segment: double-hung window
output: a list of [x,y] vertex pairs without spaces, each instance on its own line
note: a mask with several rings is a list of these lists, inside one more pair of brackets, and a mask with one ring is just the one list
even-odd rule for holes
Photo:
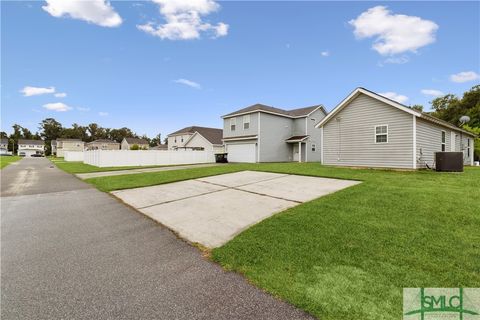
[[467,139],[467,157],[470,157],[471,149],[471,139]]
[[230,121],[230,129],[231,131],[235,131],[236,127],[236,118],[231,118]]
[[243,129],[245,130],[249,129],[250,125],[250,115],[244,115],[243,118]]
[[388,126],[386,125],[378,125],[376,126],[375,127],[375,142],[378,143],[388,143]]
[[446,133],[447,132],[443,131],[441,133],[441,151],[444,152],[446,151]]
[[312,152],[316,152],[316,144],[314,143],[312,143],[311,148]]

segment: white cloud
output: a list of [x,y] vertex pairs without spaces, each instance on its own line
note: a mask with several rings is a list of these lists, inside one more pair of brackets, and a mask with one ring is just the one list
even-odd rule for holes
[[349,21],[349,24],[353,26],[355,36],[359,39],[375,37],[372,48],[382,55],[393,55],[409,51],[413,52],[422,47],[435,42],[435,34],[439,26],[432,21],[423,19],[419,17],[400,14],[393,14],[384,6],[376,6],[362,13],[355,19]]
[[330,52],[328,51],[322,51],[321,54],[322,56],[326,57],[330,55]]
[[67,96],[67,94],[65,93],[55,93],[54,96],[58,98],[63,98]]
[[461,72],[450,76],[450,80],[454,82],[459,83],[467,82],[476,80],[480,78],[480,75],[473,71],[467,71],[465,72]]
[[189,86],[193,88],[200,89],[201,89],[201,85],[199,83],[186,79],[178,79],[173,81],[176,83],[177,83]]
[[58,102],[56,103],[52,103],[44,104],[43,107],[44,108],[48,110],[60,112],[63,112],[68,111],[72,109],[71,107],[63,103]]
[[409,99],[408,97],[404,95],[398,94],[395,92],[385,92],[383,93],[378,93],[381,95],[385,97],[403,104],[404,103]]
[[23,93],[24,96],[32,96],[46,94],[50,94],[55,92],[55,88],[53,87],[43,88],[45,87],[38,87],[26,86],[19,92]]
[[404,55],[405,56],[396,57],[392,57],[388,58],[383,61],[384,63],[395,64],[404,64],[408,62],[409,61],[409,57]]
[[177,40],[184,40],[199,39],[202,33],[207,33],[215,38],[227,35],[229,26],[223,22],[213,25],[202,20],[202,16],[205,16],[217,11],[220,6],[213,0],[151,0],[160,6],[160,13],[163,17],[166,23],[162,24],[151,22],[141,25],[137,25],[138,29],[162,39]]
[[98,115],[101,116],[107,116],[110,114],[107,112],[99,112]]
[[422,88],[421,93],[428,96],[436,97],[443,96],[446,95],[441,91],[434,89],[423,89]]
[[107,0],[46,0],[46,5],[41,7],[47,12],[54,17],[59,17],[68,16],[72,18],[86,21],[104,27],[116,27],[122,24],[122,19],[118,13],[114,9]]

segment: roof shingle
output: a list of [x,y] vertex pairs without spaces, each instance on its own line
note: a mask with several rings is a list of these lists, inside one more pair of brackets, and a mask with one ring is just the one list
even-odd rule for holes
[[197,132],[209,141],[210,143],[215,144],[222,145],[223,129],[205,127],[195,126],[191,126],[179,130],[168,135],[169,136],[177,135],[182,134],[193,134]]

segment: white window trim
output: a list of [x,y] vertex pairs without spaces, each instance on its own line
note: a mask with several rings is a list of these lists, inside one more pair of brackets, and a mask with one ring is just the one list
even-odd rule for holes
[[[246,114],[248,115],[244,115],[243,118],[243,130],[249,130],[250,128],[250,114]],[[245,128],[245,124],[247,124],[248,122],[248,128]]]
[[471,157],[472,156],[471,151],[471,141],[470,143],[471,139],[470,138],[466,138],[467,142],[467,157]]
[[[375,144],[388,144],[389,142],[389,129],[388,125],[384,124],[382,125],[375,125],[374,130],[374,135],[375,133],[374,140]],[[385,142],[377,142],[377,136],[379,136],[380,135],[386,135],[387,139],[387,141]],[[384,133],[377,134],[377,127],[386,127],[388,132]]]
[[[230,131],[237,131],[236,130],[236,122],[236,118],[231,118],[230,121]],[[232,126],[235,126],[235,128],[232,130]]]
[[[446,152],[446,131],[445,130],[441,130],[441,150],[442,152]],[[442,138],[444,138],[445,136],[445,139]]]

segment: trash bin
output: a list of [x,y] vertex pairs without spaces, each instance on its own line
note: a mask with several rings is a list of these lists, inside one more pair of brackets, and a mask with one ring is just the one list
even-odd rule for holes
[[221,153],[219,154],[215,154],[216,162],[217,163],[228,163],[227,154],[228,153]]

